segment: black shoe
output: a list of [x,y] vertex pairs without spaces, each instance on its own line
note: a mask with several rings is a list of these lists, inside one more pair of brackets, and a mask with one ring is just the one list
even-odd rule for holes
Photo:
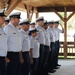
[[49,72],[48,75],[51,75]]
[[62,66],[58,64],[57,64],[57,66]]
[[57,71],[55,69],[51,69],[55,72]]
[[48,71],[49,73],[53,73],[57,71],[55,70],[51,69],[53,70]]
[[54,69],[58,69],[60,68],[56,66]]

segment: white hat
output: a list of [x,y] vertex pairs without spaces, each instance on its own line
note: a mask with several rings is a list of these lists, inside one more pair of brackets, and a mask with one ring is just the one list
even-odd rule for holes
[[35,22],[31,22],[30,25],[35,25]]
[[22,20],[19,24],[21,25],[25,24],[29,24],[29,19],[24,19],[26,20]]
[[36,20],[36,22],[41,21],[42,20],[43,22],[44,18],[42,15],[40,18],[39,16]]
[[36,32],[37,32],[39,31],[35,28],[30,28],[29,31],[29,35],[31,35],[31,33]]
[[8,22],[9,22],[9,17],[5,18],[5,21]]
[[54,21],[48,21],[48,24],[54,24]]
[[21,13],[19,12],[14,12],[16,13],[12,13],[8,16],[11,18],[14,17],[15,18],[19,18],[20,20],[20,17]]
[[6,16],[4,13],[4,9],[0,9],[0,16]]
[[44,25],[48,24],[47,20],[44,20]]

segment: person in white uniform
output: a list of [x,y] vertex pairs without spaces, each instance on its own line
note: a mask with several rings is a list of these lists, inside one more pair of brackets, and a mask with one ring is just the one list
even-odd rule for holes
[[21,62],[22,66],[21,71],[21,75],[29,75],[30,67],[30,58],[29,54],[30,50],[30,41],[28,33],[29,27],[29,21],[30,20],[26,19],[24,20],[23,20],[19,23],[21,27],[20,33],[22,45],[22,55],[21,53],[22,57],[21,60],[24,60]]
[[30,30],[29,28],[30,41],[30,62],[31,66],[29,67],[31,67],[30,71],[30,75],[37,75],[38,64],[39,60],[39,51],[40,45],[36,37],[38,33],[36,32],[38,32],[35,28],[31,28]]
[[45,58],[43,59],[45,59],[44,63],[44,67],[45,71],[44,70],[45,75],[48,75],[48,72],[47,65],[48,67],[47,63],[49,55],[50,49],[50,36],[48,32],[47,31],[48,25],[47,21],[44,21],[44,26],[43,26],[45,34]]
[[5,16],[3,10],[4,9],[0,9],[0,75],[6,75],[7,71],[6,73],[6,60],[5,60],[7,53],[7,37],[4,31],[2,26],[4,22],[4,18]]
[[30,28],[35,28],[35,22],[31,22],[30,24]]
[[45,33],[43,31],[44,27],[43,29],[44,21],[44,17],[40,17],[36,19],[36,26],[35,27],[38,31],[38,37],[37,38],[40,44],[40,54],[39,61],[38,72],[39,74],[37,75],[44,75],[44,69],[43,71],[44,67],[44,62],[45,58],[44,60],[45,52],[45,48],[44,50],[45,42]]
[[18,64],[20,61],[19,54],[22,49],[22,47],[20,35],[19,29],[16,27],[18,26],[21,13],[20,12],[17,12],[13,13],[9,15],[10,21],[8,25],[4,27],[4,30],[7,36],[8,52],[7,55],[7,60],[9,60],[7,63],[7,75],[15,75],[16,73],[17,68]]
[[5,18],[4,26],[8,25],[9,21],[9,17]]
[[75,32],[73,36],[74,38],[74,48],[75,46]]
[[51,44],[50,45],[51,50],[49,54],[48,65],[48,72],[53,73],[57,71],[55,69],[54,71],[55,63],[55,44],[56,36],[54,30],[54,26],[53,28],[54,24],[54,21],[50,21],[48,22],[49,28],[48,26],[47,32],[49,33],[50,37]]
[[[59,21],[55,21],[54,24],[54,29],[56,33],[57,38],[56,39],[56,61],[54,62],[56,62],[55,66],[62,66],[58,64],[58,59],[59,51],[60,47],[59,38],[60,33],[64,33],[64,29],[62,25],[58,23],[60,22]],[[62,29],[59,29],[58,26],[60,25]]]

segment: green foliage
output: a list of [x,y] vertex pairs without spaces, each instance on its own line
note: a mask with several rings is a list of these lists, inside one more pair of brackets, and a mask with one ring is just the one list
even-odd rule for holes
[[[70,30],[75,30],[75,15],[74,15],[68,20],[67,25],[67,29]],[[64,12],[58,12],[60,13],[63,18],[64,16]],[[67,18],[71,13],[73,12],[67,12]],[[61,19],[60,22],[63,26],[64,24],[64,23]]]

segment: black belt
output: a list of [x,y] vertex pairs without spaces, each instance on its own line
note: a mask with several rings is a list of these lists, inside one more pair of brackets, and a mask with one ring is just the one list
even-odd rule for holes
[[6,58],[4,56],[0,56],[0,58]]
[[45,45],[45,47],[50,47],[46,45]]
[[21,52],[7,52],[10,54],[19,54]]
[[56,42],[52,42],[50,43],[54,43]]
[[24,53],[29,53],[29,51],[24,51],[26,52],[21,52]]
[[58,40],[54,42],[59,42],[59,40]]
[[44,44],[40,44],[42,46],[46,46]]

